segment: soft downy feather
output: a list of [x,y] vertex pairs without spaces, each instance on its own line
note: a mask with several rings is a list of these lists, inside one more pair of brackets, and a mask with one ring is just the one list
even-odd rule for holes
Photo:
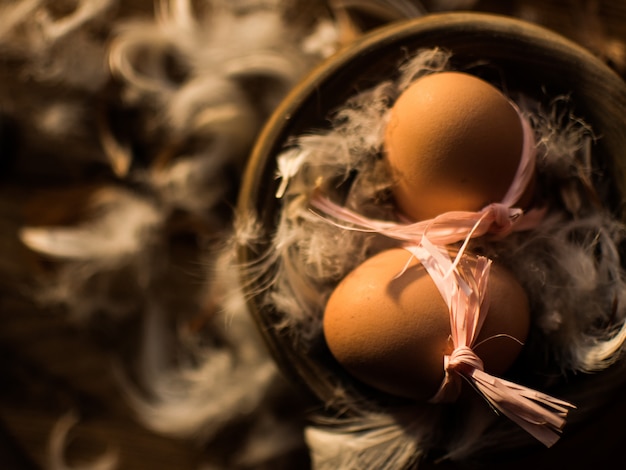
[[26,71],[40,81],[55,83],[59,82],[93,92],[99,89],[106,79],[106,71],[102,59],[105,46],[90,34],[96,24],[104,25],[113,17],[110,13],[116,5],[117,0],[78,0],[70,12],[60,16],[50,12],[55,10],[53,3],[63,3],[49,0],[28,0],[24,2],[2,2],[0,6],[0,15],[3,19],[0,29],[0,54],[19,55],[27,60]]
[[92,193],[89,211],[93,214],[91,219],[75,227],[38,228],[28,227],[22,229],[20,235],[25,244],[39,253],[59,260],[100,262],[104,265],[122,263],[127,256],[140,252],[144,246],[149,245],[145,238],[158,230],[163,221],[157,208],[146,200],[124,189],[105,188]]
[[409,408],[389,412],[363,411],[355,418],[333,419],[324,420],[319,424],[307,427],[306,432],[307,444],[311,450],[314,470],[358,470],[366,468],[375,468],[381,470],[392,470],[414,468],[422,457],[433,440],[437,431],[418,424],[422,421],[430,422],[438,420],[439,408]]
[[[227,468],[252,468],[304,447],[298,418],[299,400],[281,376],[266,349],[245,304],[245,298],[239,287],[237,270],[233,270],[233,251],[229,245],[218,254],[218,258],[208,277],[212,280],[209,297],[218,303],[216,312],[208,312],[205,321],[212,337],[219,337],[218,341],[198,343],[194,334],[188,335],[184,356],[175,362],[164,348],[171,334],[159,305],[153,304],[144,324],[142,351],[137,365],[140,381],[134,385],[125,375],[120,375],[125,393],[138,419],[148,428],[165,435],[196,440],[202,443],[210,443],[220,439],[220,434],[229,429],[238,429],[240,442],[236,454],[228,457],[230,463]],[[293,405],[296,416],[285,413],[285,408]]]
[[46,468],[48,470],[114,470],[119,468],[119,455],[117,450],[113,448],[108,449],[98,457],[88,463],[77,465],[71,465],[66,462],[65,453],[72,430],[79,422],[78,416],[73,412],[69,412],[59,418],[52,431],[48,446],[48,462]]
[[97,103],[94,98],[103,92],[109,79],[105,58],[106,48],[106,35],[115,19],[117,0],[54,0],[31,0],[23,1],[1,0],[0,6],[0,61],[10,65],[0,70],[0,114],[19,137],[19,145],[14,150],[18,157],[15,164],[19,173],[26,175],[44,175],[49,182],[74,170],[78,171],[85,166],[100,163],[105,160],[98,146],[93,144],[98,140],[95,113]]
[[237,419],[237,414],[252,413],[262,399],[265,390],[276,377],[276,369],[265,353],[243,302],[232,287],[233,275],[224,269],[224,260],[217,262],[222,270],[219,285],[222,292],[220,305],[223,310],[214,318],[207,318],[215,335],[222,337],[219,342],[225,344],[198,348],[191,361],[175,366],[171,363],[171,355],[163,352],[163,344],[169,342],[170,330],[159,305],[154,303],[144,323],[143,342],[139,365],[140,385],[148,392],[144,397],[127,382],[125,389],[138,416],[147,426],[160,432],[181,437],[197,436],[203,440],[212,437],[229,419]]
[[55,275],[42,281],[34,295],[43,303],[67,305],[70,316],[77,320],[86,321],[94,312],[103,311],[116,316],[132,311],[137,307],[137,300],[128,295],[128,284],[125,290],[127,295],[112,295],[120,277],[131,276],[130,281],[135,289],[145,289],[156,272],[160,271],[158,260],[154,258],[154,251],[162,241],[158,235],[164,221],[158,208],[147,200],[127,190],[116,188],[105,187],[92,192],[90,205],[91,218],[75,226],[23,227],[20,232],[21,241],[34,251],[59,262]]

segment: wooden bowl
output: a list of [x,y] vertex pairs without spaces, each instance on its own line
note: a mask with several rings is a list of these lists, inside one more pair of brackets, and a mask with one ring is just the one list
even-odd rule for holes
[[[394,24],[372,31],[319,66],[289,94],[267,123],[251,155],[242,185],[237,209],[241,218],[253,213],[260,222],[269,238],[254,246],[246,245],[239,247],[238,258],[242,264],[253,262],[270,247],[270,238],[281,210],[281,201],[276,199],[276,158],[284,149],[289,138],[310,130],[326,128],[329,113],[359,91],[368,89],[383,80],[397,78],[397,66],[411,52],[421,48],[441,47],[453,51],[452,66],[461,68],[481,61],[494,65],[492,71],[503,74],[509,87],[533,96],[545,92],[548,96],[569,95],[577,113],[601,136],[593,145],[595,173],[607,179],[602,186],[607,189],[600,196],[617,216],[623,218],[623,204],[626,181],[626,86],[622,79],[604,63],[585,49],[547,29],[508,17],[476,13],[445,13]],[[254,296],[249,297],[249,308],[276,361],[286,375],[302,385],[324,404],[332,398],[336,376],[342,374],[323,353],[310,355],[310,351],[299,351],[291,339],[273,327],[281,315],[270,307],[261,307]],[[242,271],[243,283],[251,293],[264,284],[264,279],[252,278]],[[604,375],[613,374],[615,387],[624,382],[622,368],[618,367]],[[587,380],[602,380],[594,376],[583,378],[576,387],[584,387]],[[599,409],[602,403],[593,403],[593,409]]]

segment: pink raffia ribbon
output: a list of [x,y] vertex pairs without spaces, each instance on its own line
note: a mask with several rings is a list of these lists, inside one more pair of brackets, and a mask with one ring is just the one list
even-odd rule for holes
[[[443,402],[455,400],[459,393],[462,379],[468,380],[494,409],[506,416],[548,447],[558,441],[569,411],[574,405],[534,390],[491,375],[484,371],[483,363],[472,348],[484,322],[488,309],[488,283],[491,260],[479,256],[475,263],[463,263],[463,254],[470,239],[488,234],[496,238],[504,237],[515,231],[529,230],[539,224],[545,214],[544,210],[536,209],[526,212],[513,206],[520,199],[533,178],[536,158],[536,149],[531,126],[513,103],[521,119],[524,135],[523,152],[512,184],[501,202],[491,204],[479,211],[454,211],[443,213],[432,219],[411,223],[400,223],[369,218],[334,203],[316,190],[309,201],[313,208],[335,219],[332,223],[345,229],[379,233],[402,242],[404,247],[423,264],[445,301],[450,313],[451,336],[454,347],[452,354],[444,356],[445,377],[438,391],[430,402]],[[464,241],[454,260],[450,258],[446,245]]]
[[432,219],[405,224],[368,218],[334,203],[317,191],[313,193],[310,202],[312,207],[351,225],[340,225],[346,229],[377,232],[398,240],[415,243],[426,233],[434,245],[445,245],[489,234],[497,238],[502,238],[515,231],[522,231],[531,229],[539,224],[545,214],[544,209],[533,209],[527,212],[513,206],[522,196],[532,180],[536,161],[536,149],[532,129],[527,120],[520,115],[523,131],[523,149],[519,164],[511,185],[501,202],[489,204],[480,211],[452,211],[441,214]]
[[425,237],[420,245],[406,246],[407,250],[421,262],[431,277],[445,301],[449,311],[451,327],[451,337],[454,348],[451,354],[444,356],[445,377],[438,391],[430,401],[434,403],[454,401],[460,392],[461,378],[469,381],[494,409],[506,416],[549,448],[559,440],[569,410],[573,405],[537,391],[491,375],[484,371],[483,362],[472,349],[484,322],[489,303],[488,292],[488,282],[491,260],[484,257],[478,257],[475,262],[468,263],[460,262],[455,268],[446,247],[436,247]]

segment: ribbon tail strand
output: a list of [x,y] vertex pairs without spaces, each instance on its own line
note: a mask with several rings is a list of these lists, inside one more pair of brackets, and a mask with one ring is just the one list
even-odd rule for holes
[[547,447],[554,445],[560,438],[561,433],[566,423],[566,418],[570,409],[577,408],[572,404],[529,388],[493,376],[479,369],[474,369],[468,378],[473,382],[476,388],[493,407],[521,427]]

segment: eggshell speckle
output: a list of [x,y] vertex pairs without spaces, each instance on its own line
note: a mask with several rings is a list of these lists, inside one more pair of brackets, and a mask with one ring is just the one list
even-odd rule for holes
[[[412,259],[407,270],[397,277],[412,256],[405,249],[390,249],[382,252],[368,259],[348,275],[335,289],[327,302],[323,322],[324,336],[331,352],[337,360],[350,374],[364,383],[390,394],[421,400],[429,399],[435,394],[444,377],[443,356],[452,352],[451,333],[448,309],[434,283],[419,261]],[[493,264],[489,280],[491,301],[486,320],[475,344],[492,337],[474,350],[484,362],[486,371],[496,374],[506,371],[517,357],[522,348],[521,344],[510,338],[496,335],[510,335],[523,343],[527,335],[529,326],[529,308],[526,294],[514,277],[504,267]]]
[[519,115],[506,97],[495,87],[483,80],[469,74],[457,72],[441,72],[419,78],[401,94],[391,109],[384,140],[385,153],[396,182],[393,190],[399,209],[415,221],[432,218],[444,212],[456,210],[478,211],[488,204],[501,201],[511,184],[519,164],[523,145],[523,131]]

